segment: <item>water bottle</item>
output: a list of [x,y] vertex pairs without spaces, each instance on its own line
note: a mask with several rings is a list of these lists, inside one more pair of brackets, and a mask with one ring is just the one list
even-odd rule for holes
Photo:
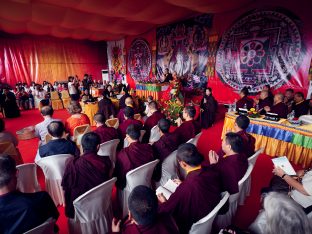
[[247,109],[247,104],[245,103],[243,108],[246,109]]
[[233,109],[231,110],[235,112],[236,110],[236,103],[235,101],[232,105],[232,107]]
[[257,104],[255,108],[257,113],[259,110],[259,105]]

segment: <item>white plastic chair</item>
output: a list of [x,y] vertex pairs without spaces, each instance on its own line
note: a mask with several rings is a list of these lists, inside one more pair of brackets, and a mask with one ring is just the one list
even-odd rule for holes
[[187,143],[190,143],[196,146],[197,146],[198,141],[200,137],[202,134],[202,132],[198,133],[195,137],[190,139]]
[[40,185],[39,185],[37,177],[37,167],[35,163],[26,163],[28,164],[24,164],[16,166],[16,167],[18,171],[17,178],[17,188],[20,192],[27,193],[32,193],[36,192],[41,191]]
[[51,218],[50,218],[42,224],[24,233],[25,234],[54,234],[55,232],[54,233],[55,220]]
[[45,176],[46,189],[50,195],[54,202],[56,206],[59,205],[65,205],[64,193],[63,189],[61,185],[63,174],[64,176],[65,166],[66,160],[72,157],[73,157],[73,155],[67,154],[61,154],[59,155],[55,155],[42,158],[38,160],[37,165],[39,165],[42,169]]
[[179,167],[176,156],[177,154],[177,150],[174,150],[162,163],[161,174],[161,178],[159,184],[162,186],[170,179],[179,177],[178,169]]
[[128,209],[128,198],[132,190],[136,187],[140,185],[144,185],[150,187],[151,187],[151,181],[154,170],[159,161],[157,158],[156,160],[152,161],[141,166],[128,172],[126,175],[126,187],[121,191],[120,192],[120,199],[123,209],[123,217],[127,215]]
[[[139,141],[142,142],[143,137],[146,131],[144,130],[140,130],[140,136]],[[125,137],[124,142],[124,148],[128,147],[129,145],[129,143],[127,139]]]
[[83,135],[91,131],[91,128],[89,124],[85,124],[85,125],[78,126],[74,128],[72,140],[73,138],[73,142],[74,140],[79,147],[81,144],[81,140]]
[[246,197],[250,195],[251,185],[251,173],[254,167],[254,165],[250,163],[249,164],[248,168],[243,178],[239,181],[238,186],[239,184],[239,205],[244,205],[244,204]]
[[257,150],[252,156],[248,158],[248,162],[252,164],[254,166],[257,160],[257,159],[262,152],[263,154],[264,148],[261,148]]
[[[233,218],[236,213],[238,205],[238,204],[242,199],[246,197],[245,195],[240,195],[244,193],[242,191],[246,181],[250,176],[253,166],[252,164],[249,164],[248,168],[245,174],[242,179],[238,182],[239,190],[239,192],[235,194],[230,195],[229,198],[229,209],[226,214],[216,216],[216,224],[219,229],[225,228],[231,224]],[[242,196],[241,198],[239,197]]]
[[191,229],[189,233],[192,234],[203,234],[203,233],[207,234],[211,233],[213,222],[219,210],[222,208],[229,198],[229,194],[230,193],[226,192],[222,194],[222,198],[218,204],[209,214],[198,221],[192,225]]
[[119,139],[113,139],[115,140],[108,141],[101,144],[99,149],[98,154],[100,156],[109,156],[112,164],[112,172],[115,166],[116,158],[116,152],[118,145],[120,141]]
[[157,125],[155,125],[151,130],[149,141],[150,142],[155,142],[159,140],[161,136],[160,135],[159,129]]
[[119,125],[119,119],[117,118],[110,118],[112,119],[107,119],[105,123],[106,126],[111,127],[115,127],[113,128],[118,129]]
[[112,212],[111,199],[112,189],[117,179],[115,177],[97,186],[86,192],[74,200],[73,203],[75,210],[75,215],[74,222],[70,223],[78,226],[74,227],[68,227],[72,230],[79,230],[84,234],[95,233],[108,233],[111,229],[111,223],[113,216]]

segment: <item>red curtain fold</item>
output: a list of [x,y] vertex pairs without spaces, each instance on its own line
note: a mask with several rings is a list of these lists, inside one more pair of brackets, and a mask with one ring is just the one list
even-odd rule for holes
[[101,79],[101,70],[107,68],[106,42],[95,42],[83,40],[62,39],[45,36],[11,35],[4,34],[0,38],[0,77],[2,81],[12,85],[19,81],[29,83],[33,81],[40,83],[45,80],[50,82],[59,81],[65,81],[69,75],[77,75],[81,78],[86,73],[91,74],[95,80]]

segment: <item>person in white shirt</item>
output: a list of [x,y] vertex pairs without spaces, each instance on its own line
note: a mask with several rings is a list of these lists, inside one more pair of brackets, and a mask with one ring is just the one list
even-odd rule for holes
[[41,110],[41,114],[45,120],[40,123],[38,123],[35,127],[35,134],[39,139],[39,146],[45,144],[45,138],[48,133],[48,131],[47,126],[53,121],[60,121],[62,120],[52,118],[54,112],[52,107],[50,106],[43,106]]
[[69,95],[70,95],[72,100],[78,100],[79,98],[78,90],[77,90],[75,82],[74,77],[69,77],[68,80],[68,87]]

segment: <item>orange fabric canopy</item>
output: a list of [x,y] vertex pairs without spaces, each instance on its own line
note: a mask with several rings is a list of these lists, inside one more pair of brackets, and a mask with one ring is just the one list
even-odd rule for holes
[[26,33],[38,35],[49,35],[62,38],[86,39],[98,41],[99,40],[117,40],[130,35],[139,35],[157,26],[167,24],[173,22],[203,13],[219,13],[237,9],[255,1],[251,0],[237,0],[233,1],[225,0],[158,0],[154,1],[150,0],[4,0],[0,2],[0,30],[14,34]]

